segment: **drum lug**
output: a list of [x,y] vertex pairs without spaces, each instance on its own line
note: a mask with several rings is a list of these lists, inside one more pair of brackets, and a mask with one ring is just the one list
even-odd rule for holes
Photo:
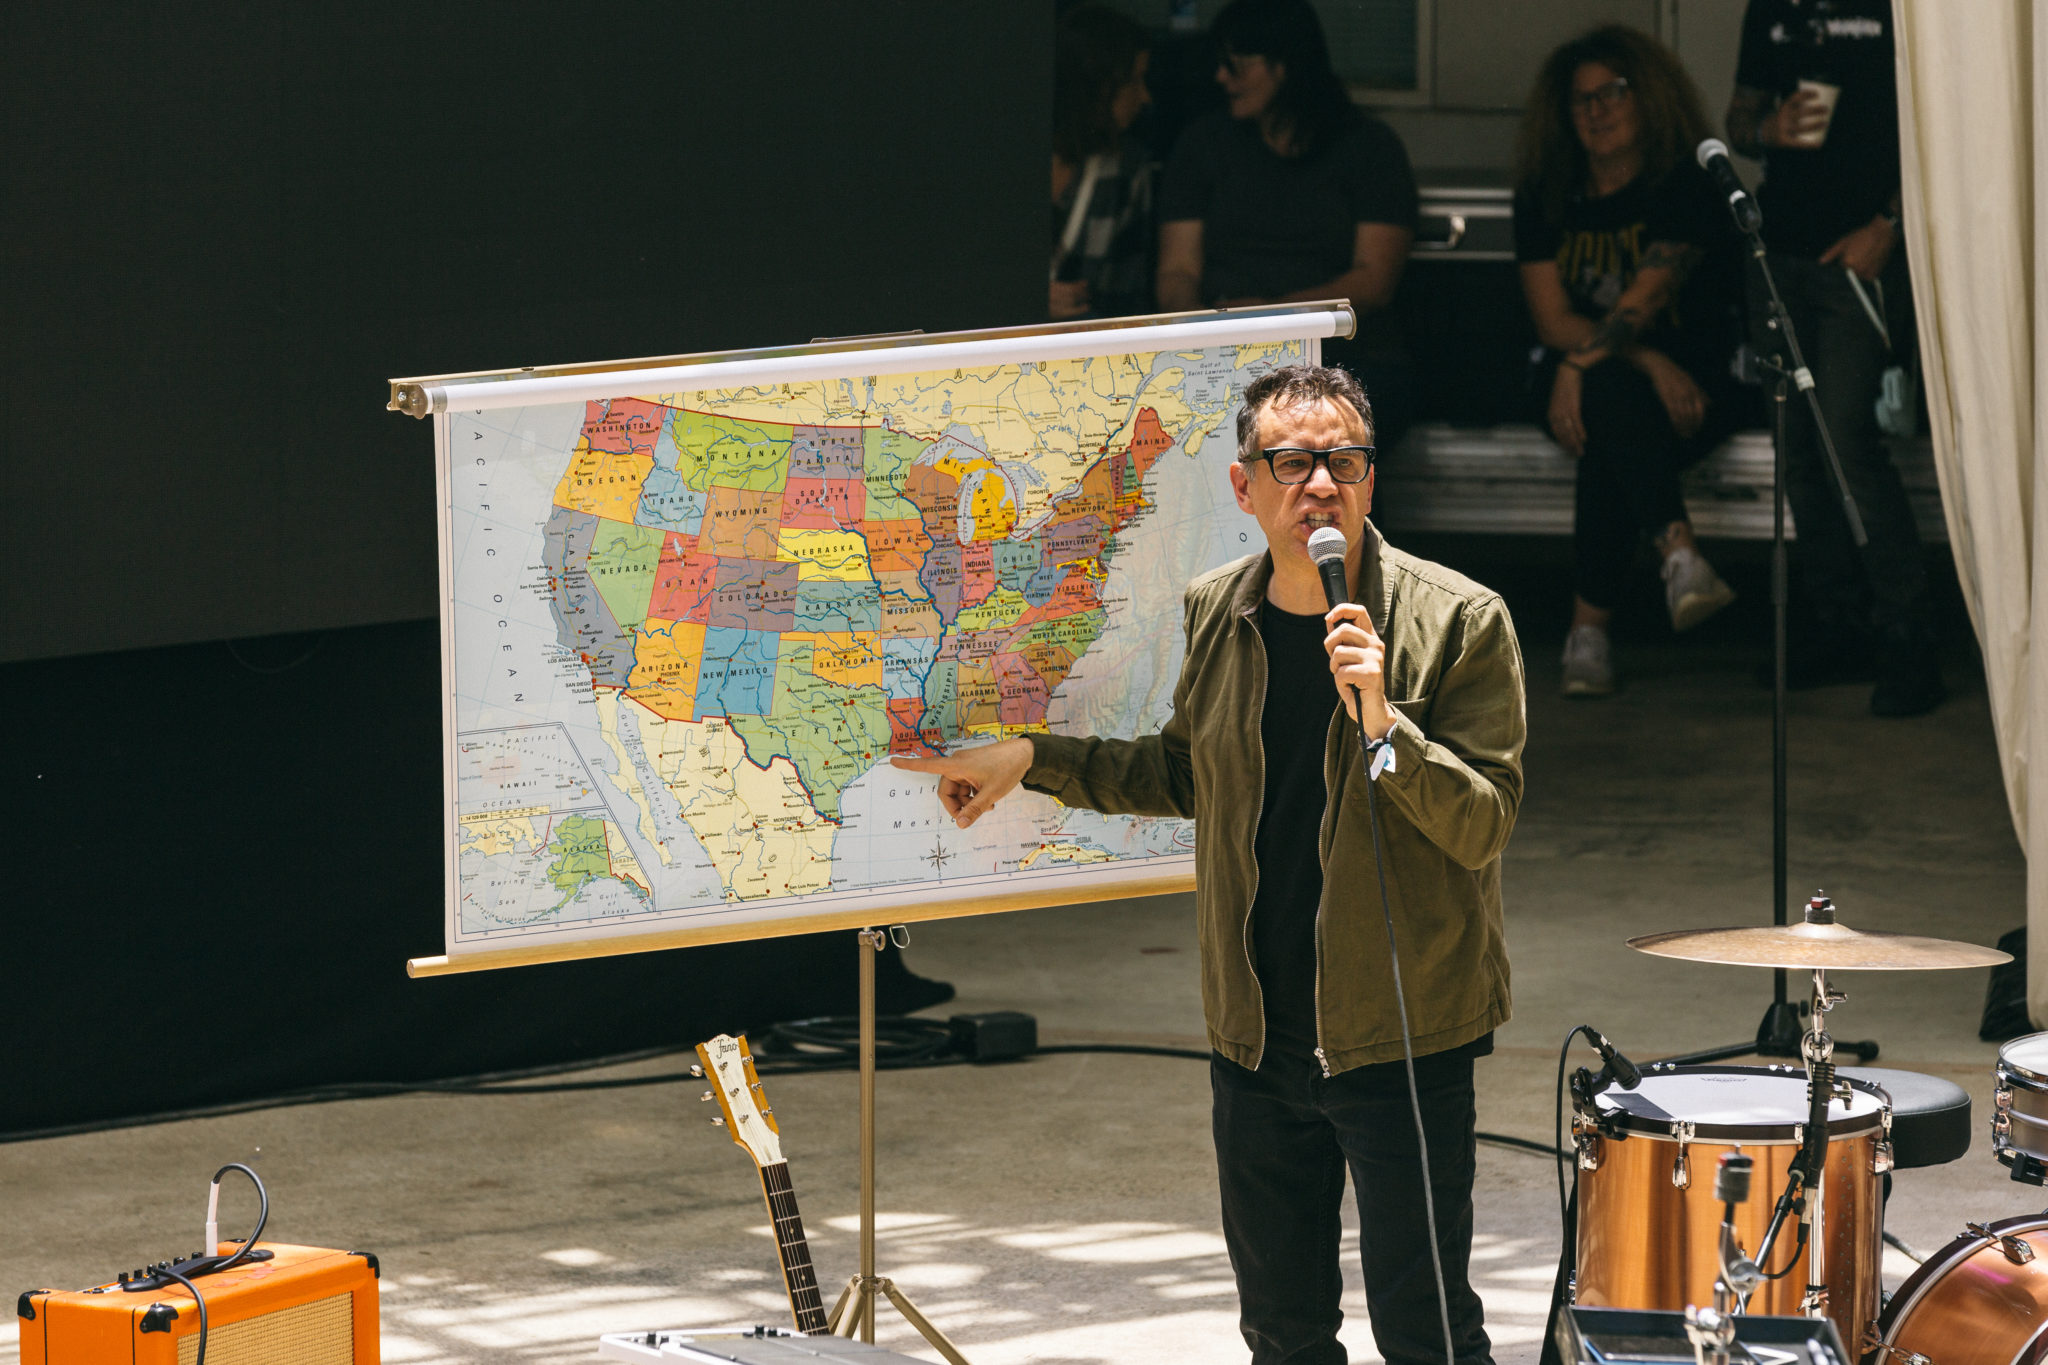
[[1993,1093],[1994,1111],[1991,1121],[1991,1134],[1994,1153],[2004,1152],[2010,1147],[2011,1122],[2010,1113],[2013,1097],[2012,1090],[2001,1084]]
[[1694,1137],[1695,1126],[1693,1122],[1680,1120],[1673,1125],[1678,1148],[1672,1170],[1671,1180],[1674,1187],[1681,1190],[1689,1189],[1690,1177],[1687,1147]]
[[1862,1345],[1863,1352],[1869,1353],[1869,1365],[1885,1365],[1887,1359],[1897,1365],[1934,1365],[1933,1360],[1926,1355],[1887,1344],[1881,1339],[1874,1324],[1866,1324]]
[[1893,1153],[1891,1144],[1886,1141],[1880,1141],[1874,1145],[1872,1156],[1871,1169],[1873,1174],[1882,1175],[1893,1170]]
[[1577,1157],[1578,1170],[1590,1172],[1599,1170],[1601,1162],[1599,1133],[1581,1125],[1575,1117],[1572,1138]]
[[1983,1224],[1970,1222],[1965,1224],[1965,1235],[1982,1239],[1987,1242],[1995,1243],[2010,1262],[2016,1265],[2026,1265],[2036,1257],[2031,1245],[2022,1239],[2010,1234],[1995,1234]]

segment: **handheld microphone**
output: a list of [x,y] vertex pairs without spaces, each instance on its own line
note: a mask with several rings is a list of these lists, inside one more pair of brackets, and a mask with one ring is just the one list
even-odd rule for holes
[[1307,552],[1316,565],[1325,593],[1328,606],[1332,609],[1350,599],[1345,569],[1345,558],[1348,546],[1343,532],[1335,527],[1323,527],[1313,532],[1307,541]]
[[1762,217],[1759,209],[1730,161],[1728,149],[1720,140],[1710,138],[1701,142],[1696,151],[1696,160],[1711,175],[1726,198],[1738,228],[1745,233],[1755,233],[1761,228]]
[[1622,1089],[1631,1090],[1640,1086],[1642,1078],[1640,1069],[1617,1049],[1600,1033],[1589,1030],[1603,1061]]

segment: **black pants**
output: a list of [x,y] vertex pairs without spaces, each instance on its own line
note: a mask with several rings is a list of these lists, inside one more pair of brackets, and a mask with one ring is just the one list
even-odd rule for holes
[[[1348,1166],[1359,1206],[1361,1255],[1374,1340],[1389,1365],[1443,1365],[1443,1343],[1405,1070],[1400,1061],[1352,1069],[1325,1080],[1310,1057],[1268,1054],[1256,1073],[1212,1055],[1213,1124],[1221,1184],[1223,1223],[1240,1299],[1242,1329],[1255,1365],[1343,1365],[1347,1354],[1335,1337],[1341,1323],[1340,1206]],[[1473,1060],[1464,1056],[1416,1058],[1417,1081],[1428,1142],[1440,1250],[1459,1365],[1491,1365],[1481,1302],[1469,1283],[1475,1156]]]
[[[1679,477],[1737,427],[1744,404],[1731,377],[1703,367],[1693,375],[1709,398],[1703,427],[1690,437],[1679,437],[1648,376],[1619,358],[1608,358],[1584,373],[1580,416],[1586,432],[1585,449],[1576,469],[1574,536],[1574,590],[1579,597],[1594,607],[1611,611],[1623,597],[1625,579],[1645,536],[1659,537],[1672,522],[1688,519]],[[1545,414],[1556,364],[1554,357],[1540,372],[1539,391]]]
[[[1842,266],[1774,251],[1767,256],[1815,383],[1814,390],[1866,529],[1868,544],[1857,551],[1806,400],[1795,390],[1787,400],[1786,495],[1797,533],[1794,551],[1801,589],[1824,627],[1931,635],[1931,598],[1918,529],[1899,474],[1882,439],[1873,408],[1884,370],[1891,362],[1883,340],[1858,301]],[[1770,312],[1760,273],[1752,266],[1748,275],[1752,341],[1761,355],[1775,355],[1779,344],[1765,326]],[[1906,288],[1903,268],[1887,271],[1887,290]]]

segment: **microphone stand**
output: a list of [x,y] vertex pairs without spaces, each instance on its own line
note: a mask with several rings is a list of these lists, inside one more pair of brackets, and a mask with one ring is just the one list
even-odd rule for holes
[[[1759,228],[1744,228],[1750,251],[1768,292],[1770,315],[1767,325],[1782,349],[1768,357],[1757,355],[1758,371],[1773,378],[1773,524],[1772,557],[1773,646],[1773,924],[1783,928],[1788,922],[1787,754],[1788,750],[1787,623],[1789,584],[1786,538],[1785,462],[1788,385],[1804,393],[1855,547],[1866,547],[1868,536],[1823,413],[1790,316],[1770,268]],[[1789,999],[1787,969],[1774,969],[1774,999],[1763,1015],[1754,1040],[1695,1051],[1665,1059],[1669,1065],[1700,1064],[1748,1055],[1785,1058],[1802,1057],[1801,1009]],[[1880,1047],[1875,1040],[1835,1042],[1835,1048],[1866,1062],[1876,1059]]]

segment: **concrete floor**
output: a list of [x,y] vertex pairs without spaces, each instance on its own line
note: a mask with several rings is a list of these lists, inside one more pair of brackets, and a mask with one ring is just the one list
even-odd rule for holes
[[[197,1241],[210,1171],[231,1158],[257,1162],[273,1192],[272,1239],[376,1251],[383,1261],[383,1358],[399,1363],[591,1359],[601,1331],[787,1319],[753,1168],[683,1084],[570,1095],[385,1098],[0,1147],[0,1287],[83,1286]],[[1639,1060],[1751,1036],[1770,992],[1767,971],[1674,963],[1631,953],[1623,939],[1658,930],[1769,919],[1769,696],[1750,682],[1755,633],[1738,622],[1679,642],[1649,631],[1620,650],[1628,686],[1604,703],[1559,701],[1554,622],[1523,622],[1531,678],[1528,794],[1505,868],[1517,1013],[1480,1069],[1482,1129],[1548,1140],[1557,1042],[1572,1023],[1592,1022]],[[1056,1054],[1013,1064],[884,1074],[880,1084],[880,1264],[978,1364],[1243,1360],[1216,1206],[1204,1068],[1191,1060]],[[1790,835],[1793,897],[1825,886],[1849,924],[1990,942],[2023,920],[2023,866],[2003,799],[1982,683],[1959,648],[1948,672],[1958,696],[1927,718],[1883,723],[1866,716],[1862,687],[1794,696]],[[1190,901],[1173,897],[914,927],[909,965],[958,986],[959,1000],[934,1012],[1025,1009],[1046,1040],[1202,1045]],[[1982,1135],[1997,1047],[1976,1039],[1985,972],[1849,974],[1834,1033],[1881,1040],[1884,1063],[1951,1076],[1974,1096],[1978,1135],[1962,1161],[1899,1174],[1889,1227],[1915,1247],[1938,1248],[1963,1224],[2041,1208],[2042,1192],[2008,1182]],[[1559,1236],[1551,1164],[1539,1155],[1481,1147],[1475,1270],[1501,1365],[1535,1360]],[[827,1299],[855,1265],[856,1080],[823,1073],[768,1081]],[[1352,1261],[1345,1336],[1355,1360],[1376,1360]],[[885,1309],[882,1342],[933,1356]],[[240,1225],[251,1202],[234,1193],[224,1224]],[[666,1058],[619,1071],[674,1071]],[[1888,1283],[1911,1265],[1888,1252]]]

